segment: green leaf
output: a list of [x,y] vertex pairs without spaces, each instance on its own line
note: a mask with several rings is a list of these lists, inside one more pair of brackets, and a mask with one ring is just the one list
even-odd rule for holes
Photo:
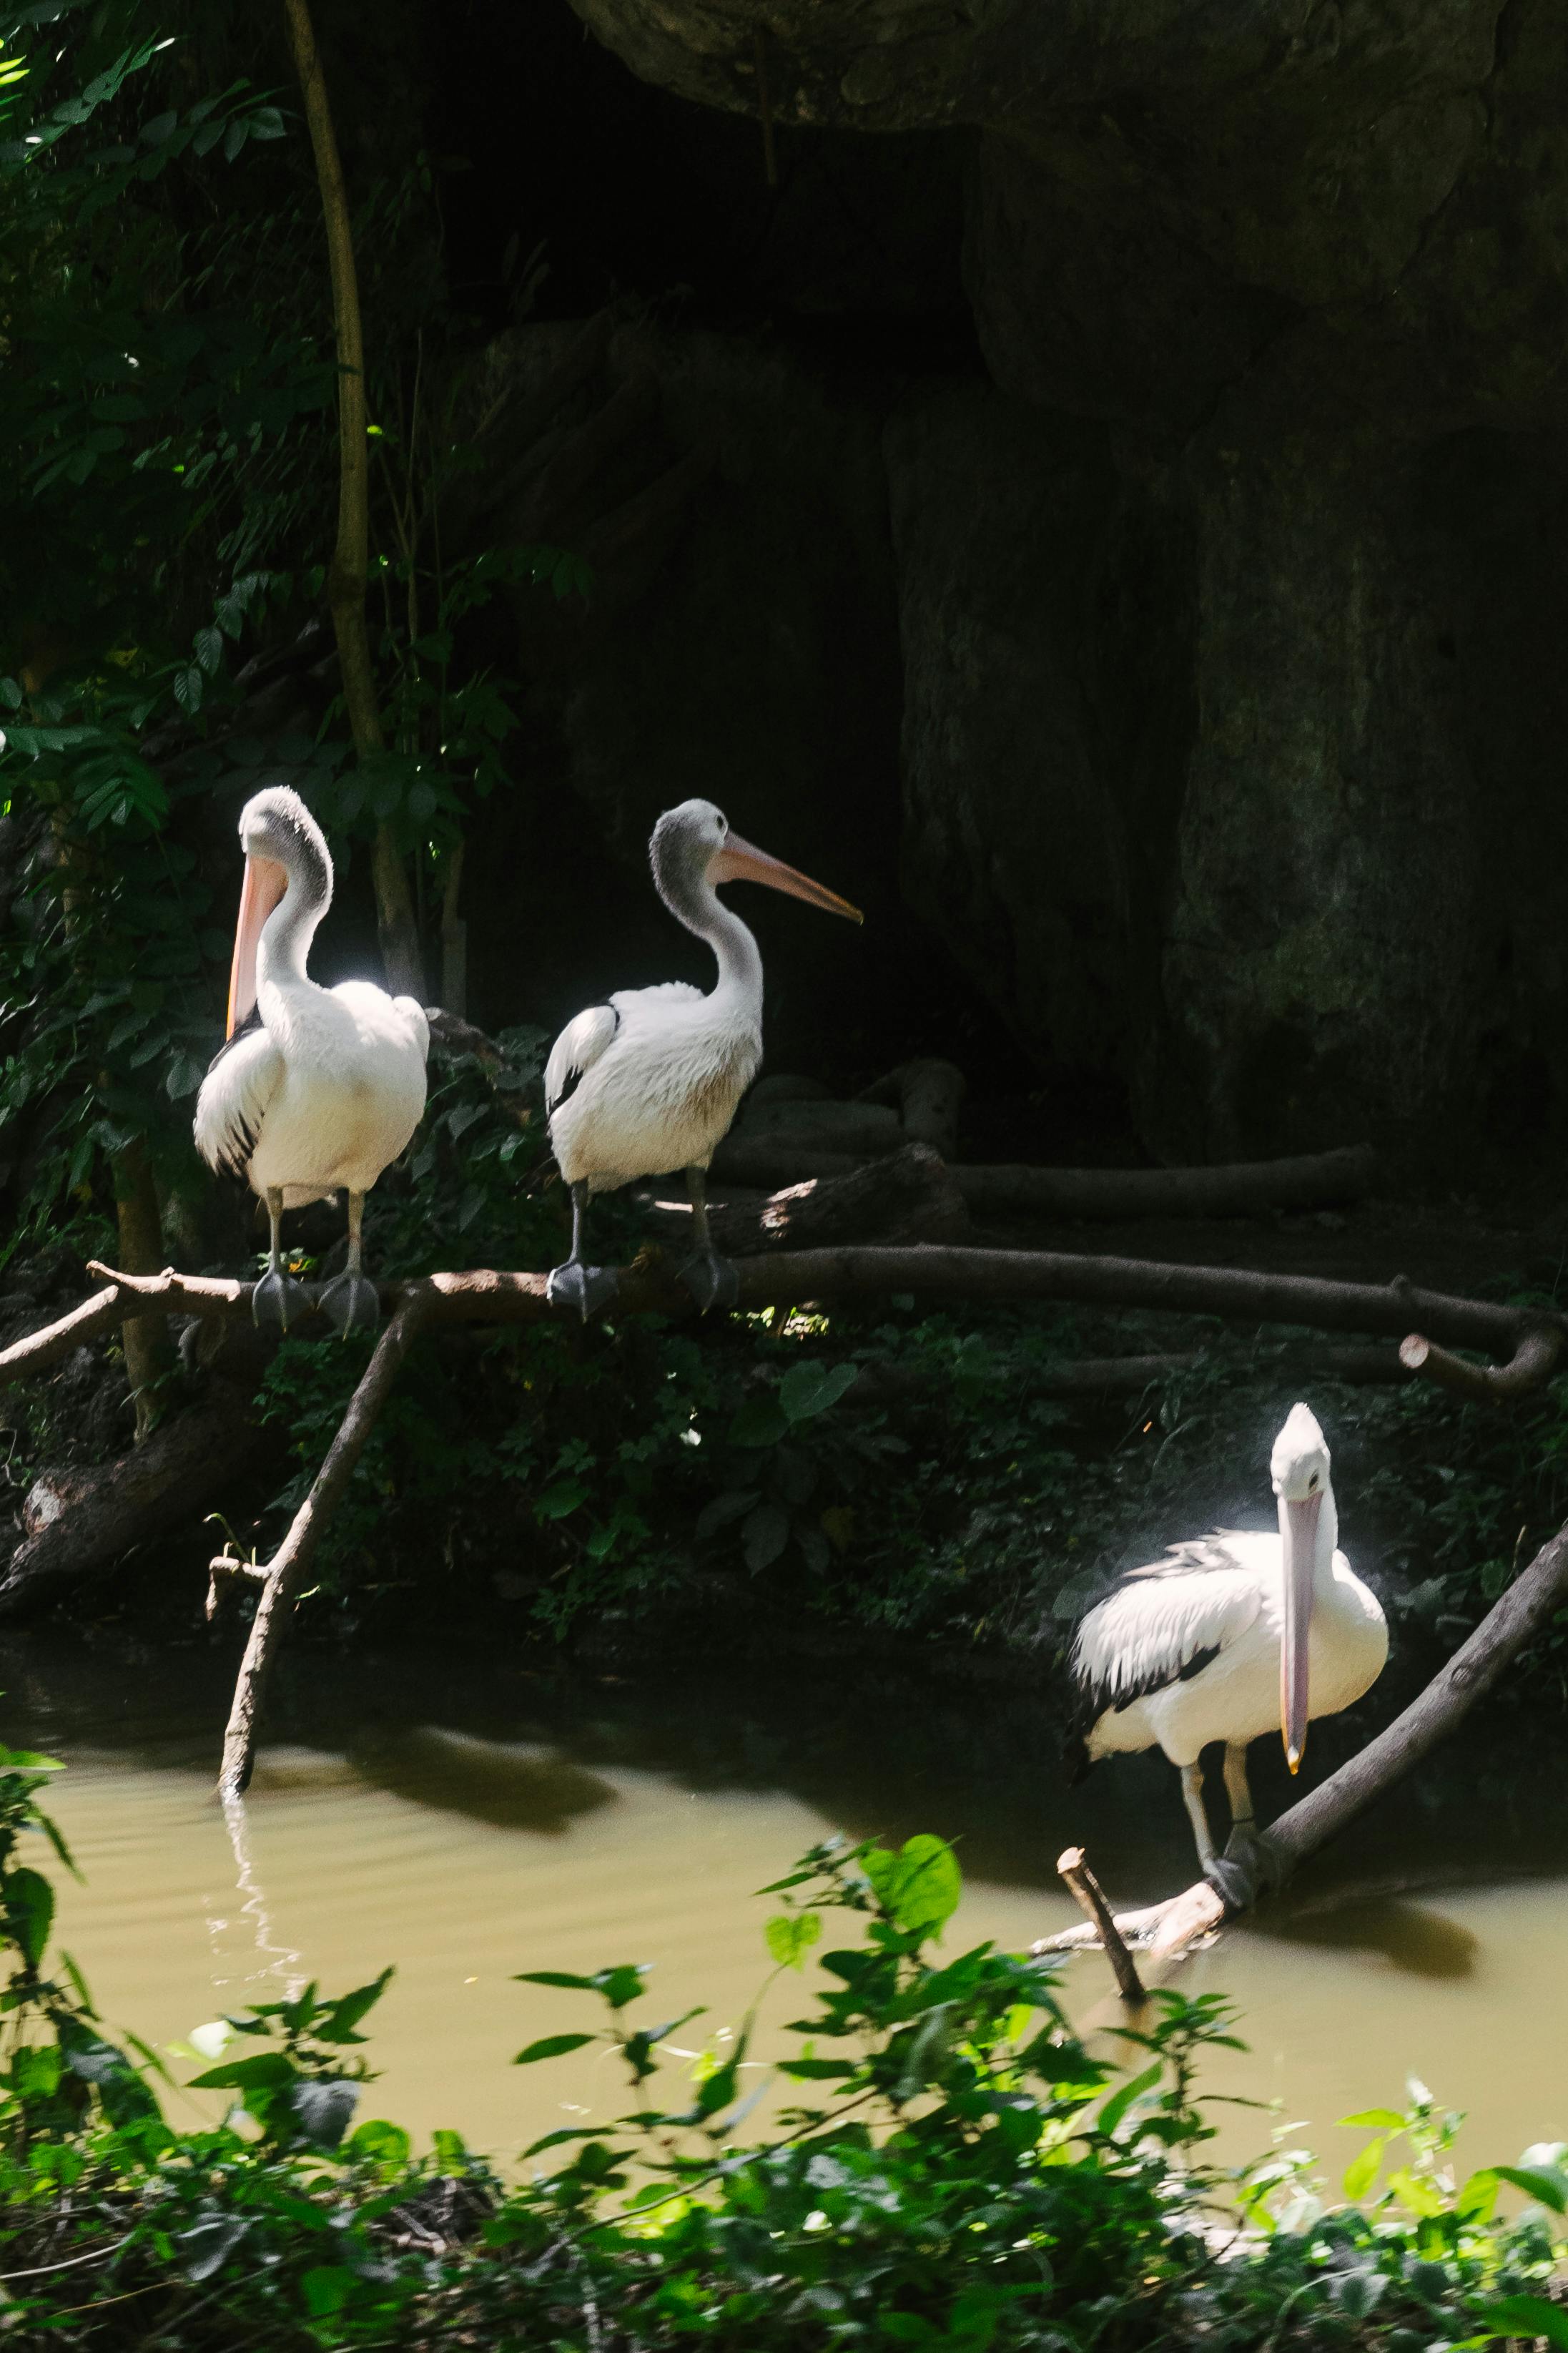
[[1383,2162],[1385,2142],[1382,2137],[1368,2142],[1346,2168],[1342,2177],[1342,2189],[1347,2200],[1357,2203],[1367,2195],[1376,2179]]
[[779,1557],[788,1542],[791,1523],[788,1512],[781,1504],[764,1500],[756,1506],[745,1522],[742,1533],[742,1546],[748,1567],[755,1574],[764,1569]]
[[1555,2171],[1550,2172],[1533,2168],[1498,2166],[1491,2169],[1498,2179],[1506,2181],[1559,2215],[1568,2211],[1568,2178]]
[[303,2273],[300,2284],[306,2307],[311,2316],[318,2318],[339,2313],[353,2300],[359,2284],[355,2273],[345,2266],[317,2266]]
[[790,1425],[773,1395],[757,1395],[746,1400],[732,1418],[728,1432],[729,1442],[738,1447],[755,1448],[775,1444],[786,1435]]
[[566,1517],[586,1500],[587,1490],[581,1482],[569,1478],[555,1482],[536,1499],[533,1508],[536,1518],[550,1521]]
[[896,1852],[877,1847],[868,1851],[863,1859],[866,1874],[884,1908],[900,1933],[925,1936],[937,1934],[956,1908],[962,1895],[962,1874],[953,1851],[946,1841],[931,1834],[918,1834]]
[[1374,2107],[1351,2114],[1337,2120],[1339,2127],[1371,2129],[1387,2134],[1403,2131],[1406,2120],[1403,2116],[1390,2109]]
[[1516,2295],[1474,2305],[1471,2309],[1482,2325],[1477,2333],[1489,2337],[1515,2337],[1530,2339],[1543,2338],[1556,2347],[1568,2348],[1568,2310],[1546,2298],[1525,2295]]
[[1098,2119],[1099,2130],[1108,2135],[1112,2134],[1134,2103],[1160,2083],[1163,2073],[1162,2063],[1157,2059],[1147,2068],[1121,2086],[1101,2106]]
[[403,2127],[384,2119],[368,2119],[362,2123],[342,2144],[342,2155],[347,2159],[372,2165],[388,2173],[397,2173],[406,2167],[413,2152],[410,2136]]
[[767,1949],[776,1964],[799,1969],[803,1967],[806,1954],[818,1940],[821,1933],[821,1916],[814,1911],[779,1914],[766,1923],[764,1933]]
[[52,1885],[42,1874],[25,1866],[7,1873],[0,1885],[0,1900],[4,1905],[4,1923],[6,1933],[16,1944],[29,1967],[36,1969],[42,1960],[53,1921],[55,1900]]
[[364,2039],[354,2031],[361,2021],[382,1997],[395,1971],[390,1965],[375,1979],[341,1997],[328,2007],[313,2030],[318,2039],[329,2042],[360,2042]]
[[849,1363],[830,1367],[801,1363],[790,1368],[784,1377],[778,1392],[778,1404],[792,1426],[816,1417],[837,1402],[858,1377],[858,1367]]
[[590,2044],[599,2038],[584,2033],[565,2033],[542,2038],[532,2042],[517,2054],[513,2063],[522,2065],[563,2055]]
[[274,2089],[295,2082],[298,2073],[292,2062],[281,2052],[270,2052],[216,2067],[191,2080],[190,2088],[237,2089],[242,2091]]

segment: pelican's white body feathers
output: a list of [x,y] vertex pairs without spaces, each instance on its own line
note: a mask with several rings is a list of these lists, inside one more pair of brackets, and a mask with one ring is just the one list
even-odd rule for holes
[[[244,1020],[253,995],[256,1023],[239,1029],[213,1060],[198,1095],[194,1124],[195,1145],[212,1168],[243,1177],[261,1198],[281,1196],[281,1208],[298,1208],[340,1190],[362,1197],[405,1148],[420,1121],[426,1102],[428,1023],[420,1005],[359,980],[326,988],[310,979],[307,965],[311,939],[331,900],[334,875],[325,838],[299,795],[282,786],[265,789],[247,803],[239,827],[247,868],[236,953],[236,976],[254,955],[254,988],[246,981],[237,1002],[231,986],[231,1020]],[[256,935],[247,913],[255,873],[281,877],[280,893]]]
[[392,997],[370,983],[351,981],[328,990],[308,981],[280,987],[263,975],[257,993],[261,1026],[242,1034],[214,1061],[198,1096],[195,1124],[195,1145],[211,1166],[243,1176],[258,1197],[279,1188],[286,1208],[297,1208],[341,1190],[367,1192],[407,1145],[424,1114],[428,1026],[422,1008],[411,997]]
[[586,1180],[593,1193],[613,1190],[635,1178],[709,1165],[762,1060],[760,967],[755,979],[725,977],[708,994],[684,982],[622,991],[575,1016],[556,1039],[547,1064],[545,1084],[552,1147],[568,1184]]
[[[1089,1760],[1158,1746],[1176,1766],[1194,1764],[1208,1743],[1243,1744],[1279,1728],[1281,1650],[1284,1617],[1283,1543],[1278,1534],[1227,1531],[1172,1548],[1167,1560],[1133,1572],[1081,1620],[1072,1654],[1072,1673],[1094,1713],[1084,1736]],[[1388,1653],[1388,1629],[1380,1605],[1336,1548],[1318,1572],[1309,1636],[1310,1712],[1314,1718],[1342,1711],[1358,1700],[1379,1676]]]

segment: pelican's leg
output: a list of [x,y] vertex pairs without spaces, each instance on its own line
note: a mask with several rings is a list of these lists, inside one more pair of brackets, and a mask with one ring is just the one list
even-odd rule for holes
[[253,1318],[258,1326],[286,1334],[291,1323],[298,1322],[308,1310],[309,1301],[304,1287],[285,1270],[280,1241],[280,1222],[283,1208],[282,1188],[268,1187],[265,1196],[270,1227],[270,1252],[268,1271],[253,1286],[252,1305]]
[[1201,1760],[1180,1767],[1183,1797],[1193,1829],[1201,1868],[1206,1873],[1217,1857],[1205,1805]]
[[573,1221],[571,1251],[568,1260],[550,1271],[546,1294],[551,1301],[577,1306],[584,1323],[594,1311],[611,1303],[618,1287],[615,1270],[591,1266],[583,1260],[584,1223],[590,1191],[585,1178],[571,1186]]
[[322,1290],[319,1303],[322,1314],[343,1335],[354,1328],[374,1330],[380,1323],[380,1304],[376,1287],[362,1272],[362,1229],[363,1194],[351,1189],[347,1194],[347,1259],[344,1271]]
[[710,1232],[706,1199],[706,1169],[693,1166],[685,1171],[692,1214],[694,1250],[679,1269],[680,1278],[704,1313],[716,1305],[731,1306],[738,1294],[738,1278],[733,1265],[717,1254]]
[[1205,1865],[1205,1873],[1235,1911],[1248,1908],[1271,1877],[1268,1847],[1258,1831],[1247,1768],[1247,1743],[1226,1743],[1225,1757],[1225,1780],[1233,1821],[1224,1855]]

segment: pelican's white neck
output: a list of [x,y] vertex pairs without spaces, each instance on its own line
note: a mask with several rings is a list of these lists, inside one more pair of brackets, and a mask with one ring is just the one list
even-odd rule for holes
[[289,867],[286,892],[265,923],[257,948],[257,988],[258,1000],[262,991],[269,987],[286,992],[315,987],[306,970],[310,945],[325,909],[325,901],[310,889],[298,868]]

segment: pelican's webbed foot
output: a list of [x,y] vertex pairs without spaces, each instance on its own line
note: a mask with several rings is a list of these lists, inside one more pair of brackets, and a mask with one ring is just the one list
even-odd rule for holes
[[303,1284],[280,1268],[271,1269],[258,1280],[252,1289],[252,1318],[258,1328],[285,1335],[306,1316],[311,1303]]
[[1268,1843],[1250,1820],[1234,1824],[1223,1855],[1208,1860],[1203,1873],[1234,1912],[1248,1911],[1275,1883],[1278,1875],[1275,1857]]
[[547,1298],[553,1303],[562,1303],[577,1308],[583,1321],[613,1303],[618,1291],[618,1277],[616,1269],[592,1266],[574,1258],[551,1270],[547,1283]]
[[344,1335],[353,1330],[376,1330],[382,1318],[377,1287],[358,1270],[351,1267],[326,1284],[320,1293],[318,1303],[321,1311],[336,1331]]
[[736,1269],[731,1261],[710,1250],[695,1252],[684,1261],[679,1271],[679,1280],[691,1293],[700,1310],[705,1314],[716,1306],[733,1307],[738,1296],[738,1278]]

